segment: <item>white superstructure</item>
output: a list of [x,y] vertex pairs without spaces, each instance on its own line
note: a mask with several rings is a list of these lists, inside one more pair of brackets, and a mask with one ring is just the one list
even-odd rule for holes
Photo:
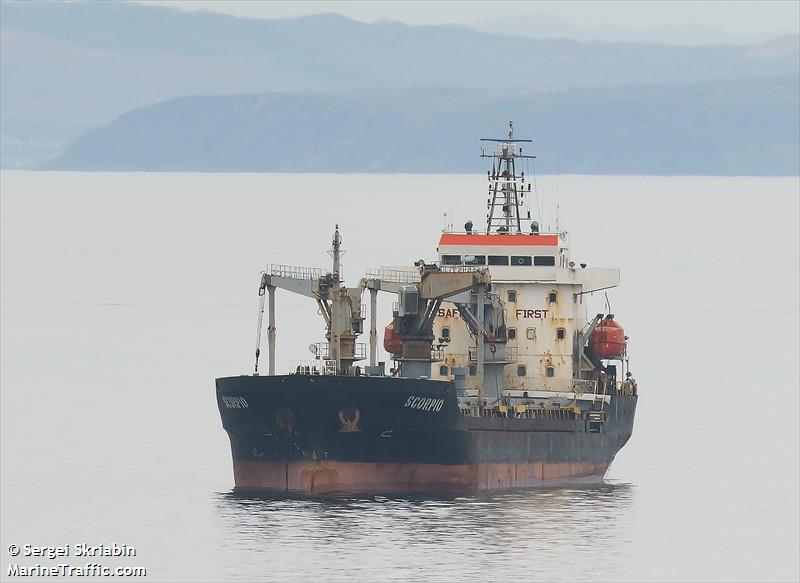
[[[579,378],[577,355],[583,353],[578,347],[578,335],[589,323],[585,294],[615,287],[620,283],[619,269],[583,268],[571,262],[566,236],[562,234],[515,233],[447,233],[441,235],[438,248],[439,259],[442,265],[465,265],[489,268],[493,293],[497,294],[505,305],[506,358],[515,360],[504,367],[504,387],[509,390],[571,390],[574,386],[573,379]],[[475,388],[475,341],[454,305],[444,303],[434,321],[434,335],[443,341],[444,361],[433,366],[432,377],[439,379],[453,378],[455,368],[466,367],[471,372],[466,378],[466,388]]]

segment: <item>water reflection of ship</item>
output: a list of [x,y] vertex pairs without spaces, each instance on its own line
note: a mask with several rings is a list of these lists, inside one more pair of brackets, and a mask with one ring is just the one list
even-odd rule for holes
[[[595,574],[600,561],[609,579],[622,578],[614,571],[619,562],[607,560],[610,549],[622,550],[621,544],[634,519],[635,489],[628,484],[594,484],[575,488],[550,488],[513,490],[475,496],[457,496],[444,493],[412,496],[320,497],[312,501],[298,495],[234,492],[218,496],[215,506],[228,540],[244,539],[240,545],[242,561],[257,555],[259,567],[268,561],[271,575],[276,580],[291,579],[296,573],[296,565],[281,555],[287,547],[304,556],[304,578],[336,579],[353,561],[353,549],[370,549],[358,558],[358,580],[381,580],[390,566],[382,558],[400,561],[404,572],[415,573],[447,572],[446,580],[462,580],[472,576],[477,580],[575,580]],[[277,546],[263,545],[266,541],[283,541]],[[480,561],[475,562],[476,552],[480,553]]]
[[[217,397],[223,425],[230,436],[236,488],[312,492],[460,491],[546,485],[560,481],[600,481],[619,450],[630,437],[639,389],[630,375],[625,332],[609,312],[589,318],[585,296],[619,285],[619,270],[574,265],[566,232],[543,233],[523,205],[534,190],[517,164],[527,159],[509,124],[508,137],[492,141],[497,149],[481,156],[491,159],[486,232],[476,233],[470,221],[459,234],[449,229],[440,235],[437,262],[419,261],[409,268],[383,268],[371,272],[354,287],[346,288],[341,279],[341,236],[337,227],[332,240],[332,271],[271,265],[262,273],[255,374],[217,379]],[[325,341],[311,345],[312,360],[292,362],[289,375],[275,374],[275,294],[277,287],[314,299],[326,325]],[[397,299],[382,343],[393,361],[387,374],[385,363],[377,361],[377,293],[393,293]],[[264,308],[268,313],[268,376],[258,375]],[[369,296],[369,348],[357,342],[366,319],[365,291]]]

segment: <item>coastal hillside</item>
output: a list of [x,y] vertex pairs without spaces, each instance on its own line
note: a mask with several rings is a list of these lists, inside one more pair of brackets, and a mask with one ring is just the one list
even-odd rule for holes
[[44,168],[68,170],[347,172],[475,172],[482,168],[476,159],[480,137],[494,137],[513,118],[518,134],[535,138],[529,152],[537,154],[537,170],[544,173],[763,175],[800,175],[800,100],[797,77],[782,78],[552,91],[445,90],[441,89],[349,92],[324,94],[272,93],[255,95],[182,97],[131,111],[80,138]]

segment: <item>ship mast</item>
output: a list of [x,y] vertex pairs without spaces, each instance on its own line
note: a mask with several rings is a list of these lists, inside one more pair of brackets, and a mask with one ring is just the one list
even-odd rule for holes
[[[486,233],[522,233],[521,224],[520,208],[526,187],[524,172],[518,177],[516,173],[515,159],[532,159],[536,156],[523,155],[522,148],[517,146],[518,143],[531,143],[531,139],[513,139],[513,121],[508,121],[508,138],[482,138],[481,141],[498,143],[496,151],[488,154],[481,150],[481,158],[493,158],[492,170],[487,172],[489,183],[489,193],[490,197],[487,202],[487,216]],[[526,190],[530,191],[530,182]]]
[[342,318],[341,291],[341,269],[340,265],[341,249],[341,238],[337,223],[332,242],[332,248],[329,252],[333,259],[332,287],[329,350],[330,358],[336,362],[337,375],[341,370],[341,350]]

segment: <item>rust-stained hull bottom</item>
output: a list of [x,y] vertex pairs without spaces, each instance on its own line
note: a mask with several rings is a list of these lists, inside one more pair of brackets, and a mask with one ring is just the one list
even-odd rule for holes
[[608,464],[585,462],[557,462],[501,463],[463,465],[404,463],[373,463],[322,461],[296,461],[236,460],[234,464],[235,490],[240,491],[273,491],[323,494],[344,492],[349,493],[382,493],[491,490],[498,489],[537,487],[576,482],[584,483],[601,482],[608,468]]

